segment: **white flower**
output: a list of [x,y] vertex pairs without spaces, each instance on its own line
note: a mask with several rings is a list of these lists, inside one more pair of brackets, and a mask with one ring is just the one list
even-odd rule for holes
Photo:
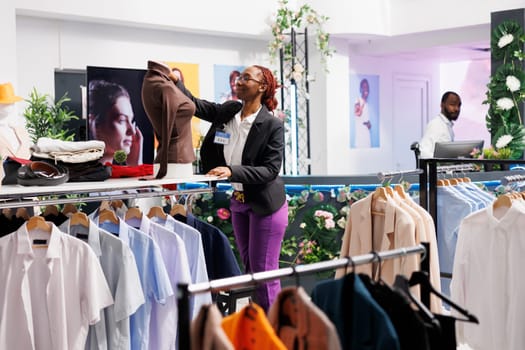
[[498,43],[498,47],[501,48],[502,48],[513,42],[514,38],[515,37],[511,34],[505,34],[499,39]]
[[503,110],[509,110],[513,108],[514,107],[514,103],[512,99],[505,97],[504,97],[497,100],[496,103],[499,108]]
[[213,216],[209,216],[208,215],[207,220],[208,223],[212,223],[214,219]]
[[337,226],[342,229],[345,229],[346,227],[346,219],[343,217],[341,217],[337,222]]
[[300,63],[296,63],[293,67],[293,69],[295,72],[302,73],[304,72],[304,68]]
[[508,89],[512,92],[514,92],[520,90],[521,84],[520,80],[517,77],[510,75],[506,77],[506,85]]
[[499,137],[495,145],[497,149],[500,149],[506,147],[513,139],[514,138],[510,135],[506,134]]
[[294,71],[293,71],[291,75],[292,75],[292,77],[295,81],[296,83],[300,83],[302,80],[302,73]]
[[302,223],[298,226],[302,229],[304,229],[306,227],[306,223],[302,222],[304,223]]

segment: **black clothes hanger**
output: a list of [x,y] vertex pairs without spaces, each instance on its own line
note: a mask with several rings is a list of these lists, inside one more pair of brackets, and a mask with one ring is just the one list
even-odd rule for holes
[[427,272],[421,271],[414,271],[408,281],[409,286],[413,286],[420,285],[422,289],[422,293],[425,290],[432,293],[440,298],[461,314],[466,317],[466,319],[456,318],[456,320],[470,322],[474,323],[479,324],[477,317],[469,313],[468,311],[456,304],[447,297],[439,292],[434,288],[430,282],[429,277]]
[[394,283],[394,287],[404,293],[417,307],[421,312],[421,314],[425,321],[434,324],[432,325],[438,329],[441,329],[439,320],[436,317],[418,298],[414,297],[410,291],[410,287],[408,279],[402,275],[396,275]]

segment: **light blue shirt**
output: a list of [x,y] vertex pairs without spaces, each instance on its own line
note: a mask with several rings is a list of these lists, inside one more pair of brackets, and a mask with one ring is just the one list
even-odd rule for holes
[[459,184],[451,186],[454,190],[458,192],[458,194],[465,196],[471,203],[473,203],[475,210],[477,210],[485,208],[486,204],[485,205],[485,200],[480,197],[479,195],[475,194]]
[[131,338],[130,329],[130,317],[145,301],[135,258],[130,248],[119,238],[97,227],[95,223],[90,220],[89,227],[78,225],[70,226],[69,219],[59,227],[62,231],[87,242],[98,257],[112,295],[114,299],[114,304],[105,308],[101,314],[101,320],[94,325],[90,326],[85,349],[99,350],[103,349],[122,350],[130,349]]
[[[206,263],[201,235],[198,230],[191,226],[179,221],[168,215],[165,220],[157,217],[152,218],[153,221],[163,226],[169,230],[176,233],[183,241],[188,253],[188,258],[192,283],[208,282],[209,280],[207,272]],[[201,293],[192,296],[190,300],[190,315],[192,319],[196,317],[202,305],[206,305],[212,302],[211,293]]]
[[486,205],[491,205],[492,203],[496,198],[493,194],[483,190],[475,184],[471,182],[463,182],[462,185],[463,187],[477,195],[479,198],[484,200]]
[[[437,219],[437,237],[440,272],[452,273],[458,232],[461,221],[469,214],[476,210],[474,206],[463,196],[454,191],[449,190],[451,186],[439,186],[437,189],[437,208],[438,212]],[[446,295],[450,295],[450,278],[442,278],[441,281],[442,292]]]
[[158,246],[151,237],[128,225],[121,218],[118,224],[108,222],[98,223],[98,216],[95,220],[101,228],[118,235],[131,249],[134,254],[145,298],[145,302],[131,317],[131,350],[145,349],[149,349],[150,324],[152,307],[153,303],[165,304],[168,298],[174,294],[166,268],[160,250]]
[[[134,227],[139,227],[140,232],[148,233],[159,246],[168,273],[170,278],[172,289],[176,291],[178,282],[187,284],[191,283],[190,271],[186,249],[183,240],[173,232],[162,226],[151,221],[146,215],[142,215],[141,219],[137,218],[128,219],[126,222]],[[176,295],[168,297],[165,305],[153,304],[150,331],[150,349],[164,349],[175,350],[177,345],[178,311]]]

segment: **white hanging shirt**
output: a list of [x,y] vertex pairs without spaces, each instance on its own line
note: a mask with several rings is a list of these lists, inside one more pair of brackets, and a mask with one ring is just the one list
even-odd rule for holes
[[[0,331],[0,349],[11,349],[67,350],[84,348],[89,326],[99,321],[101,310],[114,302],[96,254],[87,244],[78,239],[63,233],[53,224],[51,234],[38,230],[27,231],[26,223],[16,231],[0,239],[0,279],[2,283],[0,290]],[[48,247],[33,248],[33,241],[35,237],[39,238],[47,237]]]
[[523,279],[523,267],[525,263],[525,234],[522,229],[525,225],[525,205],[514,200],[511,208],[500,213],[500,207],[494,212],[492,204],[464,218],[459,228],[451,287],[451,298],[478,318],[479,324],[463,322],[456,322],[459,342],[466,343],[473,349],[479,350],[506,349],[525,349],[525,334],[522,329],[525,322],[525,297],[525,279]]
[[139,274],[133,253],[126,243],[112,234],[101,229],[90,219],[88,228],[80,225],[70,225],[70,219],[58,227],[64,232],[80,239],[83,234],[87,234],[87,242],[99,259],[102,268],[114,299],[114,305],[105,308],[101,314],[101,320],[90,328],[86,345],[86,349],[95,350],[109,349],[114,350],[129,350],[131,341],[130,326],[130,318],[145,301]]

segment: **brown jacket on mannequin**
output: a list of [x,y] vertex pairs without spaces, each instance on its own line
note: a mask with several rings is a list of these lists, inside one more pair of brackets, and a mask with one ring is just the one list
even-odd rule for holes
[[145,111],[153,126],[154,131],[159,143],[155,162],[160,163],[160,167],[156,177],[161,178],[166,175],[168,163],[192,163],[195,159],[195,154],[193,148],[192,142],[191,119],[195,112],[195,106],[193,102],[181,92],[169,78],[170,71],[169,67],[161,63],[153,61],[148,61],[148,69],[144,78],[142,89],[142,100]]

